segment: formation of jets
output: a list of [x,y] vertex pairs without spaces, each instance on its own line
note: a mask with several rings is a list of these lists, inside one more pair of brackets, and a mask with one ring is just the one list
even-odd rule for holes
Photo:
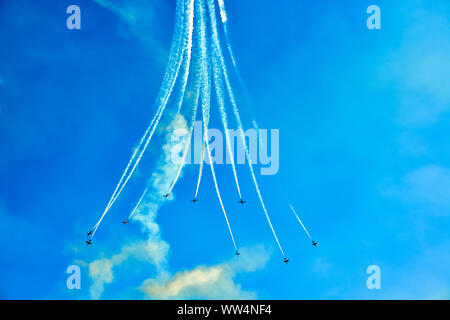
[[[92,239],[87,239],[86,242],[87,246],[92,245]],[[314,247],[318,247],[318,243],[316,241],[312,240],[312,246]],[[241,198],[238,202],[238,203],[242,204],[246,204],[244,203],[248,202]],[[125,225],[129,223],[129,222],[128,218],[121,222],[121,223]],[[283,263],[284,263],[288,264],[290,260],[286,258],[284,258]],[[195,203],[199,201],[197,198],[195,198],[189,201]],[[88,238],[91,234],[92,236],[93,231],[91,229],[87,234]],[[237,249],[235,253],[236,256],[240,256],[240,253]],[[169,194],[170,193],[168,193],[164,195],[164,198],[168,198]]]

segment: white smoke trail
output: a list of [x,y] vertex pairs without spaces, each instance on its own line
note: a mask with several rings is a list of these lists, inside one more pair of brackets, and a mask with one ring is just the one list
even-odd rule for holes
[[247,93],[247,89],[239,71],[236,61],[234,53],[232,49],[231,42],[229,39],[228,24],[228,19],[226,10],[224,0],[218,0],[220,14],[223,28],[225,37],[226,46],[228,50],[233,67],[239,82],[243,90]]
[[[182,50],[181,43],[181,39],[183,35],[182,28],[184,17],[184,0],[178,0],[176,8],[176,20],[174,30],[174,36],[172,41],[171,50],[169,55],[169,59],[162,85],[160,91],[156,100],[157,102],[167,95],[167,91],[168,83],[172,80],[174,75],[172,67],[180,55],[180,50]],[[123,181],[127,175],[128,171],[133,163],[155,121],[159,112],[160,108],[158,108],[150,124],[147,128],[138,145],[135,149],[108,203],[102,216],[109,210]],[[99,225],[100,219],[94,227],[94,229]]]
[[[156,119],[145,144],[129,175],[118,193],[119,194],[123,189],[135,170],[141,159],[157,127],[161,117],[167,104],[169,98],[174,86],[176,78],[174,78],[172,82],[165,100],[162,102],[161,107]],[[190,52],[188,59],[190,59],[190,56],[192,44],[193,24],[194,14],[193,10],[194,0],[188,0],[189,2],[187,12],[187,35],[188,39],[184,45],[184,51]],[[178,75],[178,71],[180,67],[182,60],[180,60],[177,67],[176,76]],[[183,99],[178,102],[181,104]],[[182,81],[184,82],[184,78]]]
[[[201,38],[202,33],[206,32],[206,30],[201,30],[206,27],[201,17],[197,17],[196,24],[194,29],[195,33],[195,48],[198,48],[194,57],[194,88],[193,109],[193,113],[190,126],[187,137],[187,142],[184,147],[182,158],[177,173],[169,190],[167,194],[171,192],[179,178],[181,172],[184,166],[191,142],[192,138],[192,134],[194,127],[197,114],[199,99],[200,91],[200,87],[202,83],[202,64],[206,56],[206,48],[202,47]],[[193,16],[200,15],[200,4],[197,2],[195,2],[196,6],[195,7],[196,12]]]
[[130,220],[135,213],[137,209],[138,209],[142,202],[148,191],[149,187],[147,186],[139,199],[136,205],[130,214],[127,218],[126,220]]
[[200,183],[201,183],[203,169],[204,159],[204,153],[206,137],[204,134],[203,136],[201,153],[201,157],[198,176],[197,181],[196,189],[194,197],[194,199],[196,199],[198,195]]
[[225,102],[223,98],[224,96],[223,91],[223,87],[220,72],[221,74],[219,67],[219,63],[216,58],[216,54],[213,54],[212,58],[213,60],[213,66],[214,82],[216,91],[216,95],[219,108],[219,112],[224,129],[225,133],[225,137],[227,149],[231,163],[234,177],[239,197],[239,199],[242,199],[236,168],[235,166],[233,150],[232,151],[228,129],[228,122],[226,113],[225,108]]
[[196,97],[194,100],[194,105],[192,118],[191,123],[192,123],[189,129],[188,134],[186,138],[187,140],[184,147],[183,153],[180,164],[175,177],[167,193],[168,194],[170,194],[176,183],[177,182],[180,175],[181,171],[184,166],[188,151],[191,144],[193,128],[194,128],[196,116],[197,114],[197,109],[199,92],[199,88],[197,88],[196,91]]
[[185,42],[184,61],[184,68],[183,73],[181,79],[181,83],[180,92],[177,110],[177,115],[180,112],[189,76],[189,72],[192,52],[192,40],[193,30],[194,8],[194,0],[190,0],[189,8],[188,11],[190,11],[192,15],[189,21],[188,36]]
[[[218,197],[221,208],[227,223],[228,228],[235,250],[237,250],[237,248],[233,234],[231,228],[223,203],[220,193],[215,173],[214,166],[211,155],[209,144],[208,130],[210,107],[211,84],[210,73],[210,69],[208,66],[208,62],[205,55],[203,70],[202,102],[203,128],[206,135],[206,149],[209,161],[216,192]],[[203,20],[203,23],[206,23],[205,18],[205,10],[204,1],[200,0],[200,6],[201,16]],[[205,32],[202,32],[201,37],[201,41],[206,52],[206,36]]]
[[[235,250],[237,250],[237,248],[233,234],[231,228],[225,209],[223,203],[220,193],[215,173],[214,166],[212,161],[210,148],[208,142],[206,146],[209,162],[210,160],[210,166],[216,191],[217,193],[221,208],[227,223],[228,228],[230,233]],[[207,126],[204,126],[204,129],[207,130]]]
[[[94,227],[91,238],[93,238],[101,222],[122,191],[133,174],[142,157],[145,152],[163,113],[174,86],[182,61],[179,57],[179,49],[177,56],[178,61],[175,59],[168,65],[167,70],[160,93],[164,91],[164,94],[158,94],[157,103],[159,105],[157,113],[155,117],[146,132],[149,131],[147,139],[139,155],[127,177],[118,191],[112,200],[108,205],[99,220]],[[193,18],[193,8],[194,0],[188,0],[188,4],[186,14],[187,20],[183,30],[187,30],[187,35],[191,40],[187,42],[192,44]],[[179,5],[184,8],[184,0],[178,0],[177,7]],[[174,27],[177,33],[180,28],[178,24]],[[175,45],[180,42],[175,39],[173,45]],[[189,50],[191,49],[186,47],[181,50]],[[183,16],[184,9],[181,12]],[[166,79],[169,79],[166,84]],[[182,33],[184,36],[184,31]]]
[[256,177],[253,170],[252,161],[250,157],[246,143],[242,124],[232,90],[230,82],[228,78],[228,74],[227,70],[221,50],[218,36],[215,9],[214,0],[207,0],[210,16],[212,33],[213,47],[213,53],[220,62],[222,72],[227,88],[230,100],[233,107],[233,111],[235,116],[243,146],[244,146],[246,155],[247,155],[249,167],[253,182],[260,202],[266,217],[275,239],[282,254],[285,255],[277,236],[269,216],[262,196],[260,190]]
[[310,239],[311,241],[312,239],[312,238],[309,233],[308,231],[300,219],[292,205],[293,204],[289,204],[290,207],[297,219]]

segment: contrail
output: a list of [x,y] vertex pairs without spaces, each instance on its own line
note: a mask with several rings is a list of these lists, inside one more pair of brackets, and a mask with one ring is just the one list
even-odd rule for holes
[[[183,22],[184,18],[184,4],[182,0],[177,1],[176,14],[176,20],[173,39],[169,56],[169,59],[162,85],[157,99],[155,100],[158,101],[167,96],[167,91],[168,83],[172,80],[174,75],[171,69],[175,62],[175,60],[179,60],[180,52],[183,48],[181,46],[181,39],[183,35],[181,26]],[[119,181],[106,207],[105,212],[109,209],[118,191],[121,186],[123,181],[127,175],[129,169],[133,163],[144,142],[156,119],[160,109],[159,107],[158,109],[146,130],[144,134],[141,138],[138,145],[135,149]]]
[[[209,77],[207,73],[209,72],[207,66],[207,65],[205,69],[205,64],[207,64],[206,55],[207,51],[206,44],[206,29],[202,30],[204,31],[200,31],[200,36],[199,34],[201,52],[202,64],[202,84],[205,85],[204,77],[208,77],[209,82]],[[197,182],[194,198],[195,200],[198,195],[200,183],[202,178],[204,159],[205,144],[207,143],[207,136],[205,131],[202,136],[202,142],[201,157]],[[201,0],[200,7],[199,6],[200,11],[199,18],[201,21],[202,27],[205,28],[206,27],[205,20],[205,9],[203,0]]]
[[197,113],[197,109],[198,99],[199,89],[196,89],[197,92],[194,106],[193,110],[192,123],[189,129],[187,137],[187,141],[184,147],[183,153],[180,164],[173,182],[168,191],[167,194],[170,194],[176,183],[177,182],[180,175],[181,171],[184,166],[188,151],[191,144],[192,136],[193,129],[195,124],[195,120]]
[[198,176],[197,181],[196,189],[195,192],[194,199],[196,199],[198,195],[200,183],[201,183],[203,169],[204,159],[204,155],[205,143],[206,139],[205,135],[203,135],[202,142],[201,157]]
[[304,225],[300,219],[298,215],[293,207],[289,198],[277,177],[275,177],[275,180],[279,188],[277,189],[279,190],[291,209],[294,214],[301,225],[307,234],[310,239],[312,240],[312,238]]
[[220,14],[223,28],[225,37],[226,46],[228,50],[230,58],[234,68],[235,73],[242,88],[246,94],[247,96],[247,89],[245,83],[242,78],[238,68],[237,65],[234,53],[232,49],[231,43],[229,39],[228,24],[228,19],[224,1],[222,0],[218,0]]
[[190,18],[188,32],[188,37],[186,41],[185,40],[186,50],[184,51],[185,59],[184,68],[183,73],[181,79],[181,89],[178,104],[177,111],[176,115],[180,112],[188,80],[191,59],[192,47],[193,22],[194,15],[194,0],[190,0],[191,2],[189,6],[189,11],[190,9],[192,14]]
[[148,191],[149,187],[147,186],[139,199],[136,205],[126,220],[130,220],[131,218],[139,207]]
[[[206,148],[211,170],[216,192],[218,197],[221,208],[227,223],[228,229],[235,249],[237,252],[237,247],[225,209],[223,203],[220,193],[215,173],[214,166],[212,159],[209,145],[208,130],[210,107],[211,81],[210,78],[210,68],[208,68],[206,57],[205,58],[205,64],[203,70],[202,102],[203,128],[206,135]],[[200,0],[200,6],[201,16],[204,24],[205,22],[205,9],[204,2]],[[202,32],[201,37],[201,41],[206,49],[206,36],[205,32]]]
[[[201,17],[200,17],[195,21],[197,22],[194,31],[196,32],[195,36],[196,44],[199,50],[196,52],[199,57],[195,56],[194,63],[194,92],[195,92],[193,100],[193,113],[191,121],[191,125],[189,131],[188,130],[187,142],[184,147],[182,158],[176,175],[167,193],[169,195],[178,180],[185,163],[186,157],[190,147],[192,138],[192,134],[194,127],[197,114],[198,105],[199,101],[200,90],[202,75],[202,62],[206,57],[206,48],[202,47],[200,36],[201,33],[206,31],[201,29],[206,28]],[[193,16],[200,15],[200,5],[197,1],[195,5],[196,12]],[[182,105],[183,97],[181,96],[179,107]],[[187,77],[186,79],[185,79],[187,84]]]
[[[99,220],[94,227],[91,238],[93,238],[100,224],[104,217],[116,200],[133,174],[143,155],[152,137],[167,104],[167,102],[173,89],[179,70],[182,60],[180,57],[180,48],[172,51],[173,48],[181,45],[181,36],[180,39],[174,36],[174,40],[172,44],[171,52],[170,54],[174,53],[177,57],[172,60],[169,56],[169,61],[162,87],[157,99],[157,104],[159,105],[157,113],[143,136],[147,136],[145,144],[127,177],[123,183],[119,190],[109,203]],[[187,34],[190,39],[187,43],[188,47],[184,47],[182,51],[187,50],[190,52],[189,44],[192,44],[193,20],[193,8],[194,0],[188,0],[189,2],[187,8],[187,18],[188,18],[181,34],[184,35],[184,33],[187,29]],[[177,5],[177,17],[177,22],[174,33],[177,35],[179,34],[178,30],[182,28],[178,25],[180,21],[178,15],[184,13],[184,0],[178,0]]]
[[220,114],[222,123],[224,128],[226,141],[227,150],[230,158],[233,172],[239,197],[239,199],[242,199],[237,173],[234,160],[234,153],[231,147],[230,139],[228,129],[228,122],[226,113],[225,109],[225,105],[222,82],[220,73],[219,64],[216,58],[216,54],[213,54],[213,66],[214,82],[216,91],[216,95]]
[[213,44],[214,48],[213,53],[220,62],[222,69],[223,76],[228,90],[230,100],[233,107],[233,111],[238,125],[238,129],[248,160],[250,171],[255,188],[260,202],[266,217],[275,239],[282,254],[285,258],[285,255],[272,224],[265,205],[262,197],[258,183],[255,176],[249,152],[246,143],[242,124],[237,107],[228,77],[228,74],[218,39],[217,24],[216,20],[214,0],[207,0],[210,16],[211,23]]
[[308,231],[300,219],[293,207],[292,204],[289,203],[289,205],[294,214],[301,225],[306,233],[310,239],[311,241],[312,239],[312,238],[309,233]]
[[[142,150],[131,171],[117,195],[116,198],[120,193],[123,189],[135,170],[141,159],[154,133],[166,106],[167,106],[167,102],[173,89],[176,79],[174,79],[169,90],[169,93],[166,98],[162,104],[159,112],[154,124],[153,128],[152,128],[145,144]],[[193,19],[194,17],[193,12],[193,8],[194,0],[189,0],[189,4],[187,12],[188,20],[187,30],[187,34],[189,39],[187,42],[187,46],[185,47],[185,51],[191,52],[192,43],[193,23]],[[180,59],[177,70],[181,63]]]
[[[237,250],[237,248],[233,234],[231,228],[225,209],[222,200],[219,189],[212,159],[209,144],[208,142],[206,146],[208,157],[210,162],[210,166],[216,191],[220,204],[223,213],[226,220],[227,224],[232,240],[235,250]],[[207,130],[207,126],[204,126],[204,129]]]

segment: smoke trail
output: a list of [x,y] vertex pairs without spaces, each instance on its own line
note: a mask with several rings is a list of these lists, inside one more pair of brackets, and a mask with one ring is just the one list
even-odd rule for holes
[[[149,131],[147,139],[139,155],[127,177],[114,197],[107,206],[104,212],[94,227],[91,238],[93,238],[101,222],[122,191],[133,174],[142,157],[145,152],[163,113],[174,86],[182,60],[179,54],[181,50],[176,50],[176,59],[171,60],[169,56],[169,62],[166,73],[160,93],[157,98],[158,110],[156,115],[146,132]],[[187,34],[189,38],[192,38],[193,20],[193,8],[194,0],[188,0],[189,2],[187,9],[187,19],[182,34],[187,30]],[[178,0],[177,7],[184,8],[184,0]],[[174,41],[172,45],[181,45],[179,39]],[[175,28],[176,35],[181,27],[177,24]],[[185,47],[182,50],[191,50]],[[183,16],[184,9],[180,11]],[[188,43],[192,43],[192,39]]]
[[238,129],[248,160],[249,167],[253,182],[260,202],[266,217],[275,239],[282,254],[285,255],[277,236],[272,224],[262,197],[258,183],[255,176],[252,164],[246,143],[242,124],[237,107],[228,77],[228,74],[220,46],[217,29],[214,0],[207,0],[210,16],[212,32],[213,47],[214,47],[213,53],[220,62],[223,76],[226,84],[230,100],[233,107],[233,111],[235,116],[238,127]]
[[205,135],[203,135],[202,142],[201,157],[198,177],[197,180],[196,190],[195,192],[194,199],[196,199],[198,195],[200,183],[201,183],[203,168],[204,159],[204,155],[205,143],[206,139]]
[[[168,84],[173,78],[173,73],[171,68],[174,64],[175,60],[178,59],[180,50],[182,50],[181,44],[182,30],[183,30],[182,26],[184,18],[184,0],[178,0],[176,8],[176,20],[174,30],[174,35],[169,56],[169,59],[162,85],[156,101],[160,100],[167,95],[167,90]],[[119,181],[105,209],[104,213],[108,211],[111,206],[113,201],[116,196],[117,192],[121,186],[123,181],[127,175],[128,171],[133,163],[147,136],[159,112],[160,108],[158,108],[150,124],[147,128],[144,134],[141,138],[138,145],[135,149]],[[97,223],[94,228],[99,224]]]
[[[196,25],[194,29],[196,31],[195,38],[195,44],[198,49],[194,61],[194,92],[195,92],[193,100],[194,105],[193,108],[193,114],[189,131],[188,130],[187,142],[185,145],[181,161],[177,173],[171,186],[167,193],[169,194],[172,190],[177,182],[181,172],[184,166],[188,151],[191,144],[192,134],[194,127],[197,114],[198,104],[199,102],[200,88],[202,81],[202,64],[206,56],[206,48],[202,47],[201,39],[201,34],[207,32],[202,28],[206,28],[202,18],[200,16],[196,21]],[[200,5],[197,1],[196,3],[194,16],[200,15]]]
[[234,53],[232,49],[231,43],[229,39],[228,25],[228,21],[227,14],[224,1],[222,0],[218,0],[220,14],[223,28],[225,37],[226,46],[228,50],[230,58],[234,68],[236,75],[241,86],[245,93],[247,93],[247,89],[239,71],[236,61]]
[[148,191],[149,187],[147,186],[139,199],[136,205],[130,214],[127,218],[126,220],[132,219],[131,218],[139,207]]
[[[145,144],[136,161],[130,173],[119,191],[114,201],[115,201],[117,197],[123,189],[135,170],[141,159],[156,129],[161,118],[165,108],[167,105],[168,100],[173,89],[176,79],[173,79],[168,94],[162,104],[159,112]],[[189,58],[190,60],[190,55],[192,43],[193,24],[193,20],[194,16],[193,11],[194,0],[189,0],[189,3],[187,11],[187,32],[188,40],[185,44],[184,50],[189,52]],[[180,67],[182,60],[180,60],[177,69]],[[178,75],[178,69],[176,73]]]
[[194,128],[197,111],[199,89],[196,89],[196,96],[194,104],[192,119],[192,123],[189,129],[187,137],[187,141],[184,147],[183,153],[180,164],[173,182],[168,191],[167,194],[170,194],[176,183],[177,182],[180,175],[181,171],[184,166],[188,151],[191,144],[193,128]]
[[[220,73],[219,64],[216,58],[216,54],[213,54],[212,59],[213,57],[213,63],[214,67],[213,69],[215,89],[216,89],[216,95],[220,114],[225,133],[226,143],[228,153],[231,160],[232,167],[238,193],[241,200],[242,198],[238,180],[237,173],[234,160],[234,156],[233,151],[231,147],[230,139],[228,131],[228,122],[225,109],[225,105],[222,82]],[[215,51],[214,47],[212,51]]]
[[[233,243],[235,250],[237,250],[237,248],[233,234],[231,228],[225,209],[223,203],[218,186],[217,179],[215,174],[214,165],[213,165],[209,143],[207,143],[206,146],[209,162],[210,160],[210,166],[212,174],[215,187],[220,204],[223,213],[226,220],[227,224]],[[204,130],[207,130],[207,126],[204,125]]]
[[289,203],[289,205],[294,214],[301,225],[306,233],[310,239],[311,241],[312,239],[312,238],[309,233],[308,231],[300,219],[293,207],[292,204]]
[[183,74],[181,78],[181,86],[178,104],[177,110],[177,114],[179,114],[182,104],[188,80],[191,59],[192,47],[193,22],[194,15],[194,0],[191,0],[189,7],[190,12],[191,11],[192,15],[191,17],[192,21],[189,21],[188,37],[185,41],[185,45],[184,58],[184,67]]
[[224,0],[218,0],[220,14],[223,28],[225,37],[226,46],[228,50],[231,61],[236,75],[241,87],[244,92],[247,102],[247,107],[250,108],[250,112],[252,119],[252,123],[255,130],[257,130],[259,136],[259,128],[255,120],[252,111],[252,105],[251,98],[246,85],[239,71],[236,61],[233,49],[232,50],[231,42],[229,38],[228,25],[228,21],[227,12],[225,6]]
[[[233,234],[231,228],[223,203],[220,193],[215,173],[214,166],[211,155],[209,144],[208,130],[210,107],[211,83],[210,74],[210,70],[208,61],[205,55],[203,70],[202,102],[203,127],[206,137],[206,148],[211,170],[216,192],[217,194],[222,211],[226,220],[229,231],[235,250],[237,250],[237,248]],[[203,20],[203,23],[205,23],[205,10],[204,1],[200,0],[200,6],[201,16]],[[201,42],[206,49],[206,36],[205,32],[202,32],[201,37]]]

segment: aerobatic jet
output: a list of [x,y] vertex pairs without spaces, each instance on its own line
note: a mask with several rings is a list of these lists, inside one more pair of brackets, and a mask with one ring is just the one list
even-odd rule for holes
[[168,198],[169,194],[170,193],[168,193],[164,195],[164,198]]
[[288,264],[289,260],[290,259],[284,258],[284,261],[283,262],[287,264]]
[[314,241],[312,241],[312,246],[317,247],[318,245],[318,243]]
[[90,236],[91,235],[93,231],[91,229],[87,234],[87,236]]
[[240,253],[237,249],[235,255],[238,256],[240,255]]
[[91,239],[87,240],[86,242],[88,246],[93,244]]
[[126,219],[123,221],[122,222],[124,225],[129,223],[128,219]]
[[247,202],[248,201],[246,201],[241,198],[238,202],[239,203],[243,204]]
[[198,201],[200,201],[196,198],[195,198],[190,201],[194,203]]

